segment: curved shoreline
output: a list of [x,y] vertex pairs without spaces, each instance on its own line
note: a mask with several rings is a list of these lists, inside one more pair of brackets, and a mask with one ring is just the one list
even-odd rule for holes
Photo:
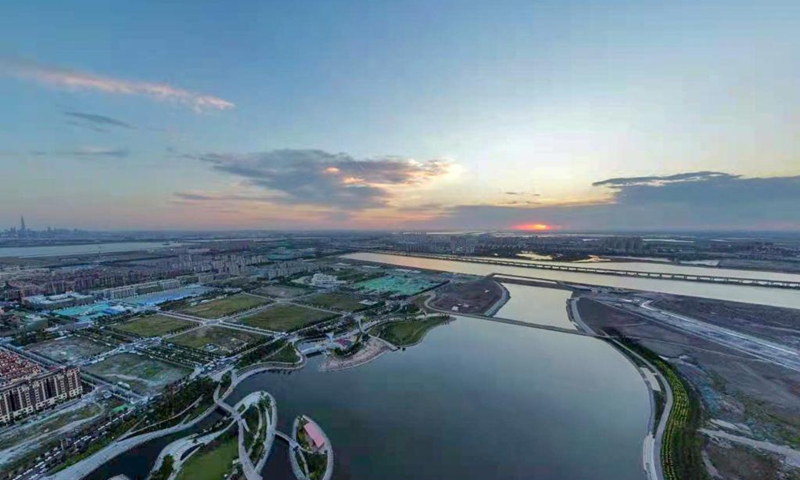
[[[292,439],[296,444],[295,448],[305,452],[305,449],[298,444],[297,434],[299,423],[301,417],[311,424],[315,426],[322,436],[324,440],[324,445],[326,456],[326,469],[320,480],[330,480],[333,474],[334,456],[332,445],[325,431],[312,419],[305,415],[295,417],[292,427]],[[309,480],[309,477],[304,474],[299,464],[291,446],[289,450],[290,462],[292,466],[293,472],[298,480]]]
[[[502,290],[502,294],[501,298],[496,301],[491,307],[484,312],[484,315],[489,316],[494,316],[510,299],[510,293],[503,283],[492,278],[493,281],[499,285]],[[492,277],[491,275],[488,277]]]

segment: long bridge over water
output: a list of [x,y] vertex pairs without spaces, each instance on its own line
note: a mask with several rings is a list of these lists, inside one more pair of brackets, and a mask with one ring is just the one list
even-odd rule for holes
[[577,266],[555,263],[550,264],[542,263],[533,263],[504,259],[473,257],[439,254],[426,254],[391,251],[377,251],[377,253],[463,262],[557,271],[592,274],[671,280],[687,281],[720,284],[729,284],[775,288],[794,289],[800,289],[800,281],[788,281],[782,280],[719,276],[679,273],[657,272],[647,272],[631,270],[598,268]]

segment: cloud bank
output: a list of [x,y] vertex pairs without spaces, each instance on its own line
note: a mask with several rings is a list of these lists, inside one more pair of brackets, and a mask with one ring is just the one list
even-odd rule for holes
[[418,162],[411,159],[391,156],[374,158],[358,159],[344,153],[335,154],[319,150],[302,150],[284,149],[248,154],[210,153],[190,156],[212,165],[215,170],[238,177],[249,185],[265,189],[276,203],[321,206],[337,209],[359,210],[386,207],[399,189],[425,184],[449,173],[453,165],[451,161],[439,159]]
[[609,189],[612,195],[610,202],[578,205],[520,207],[505,205],[457,205],[450,208],[434,223],[440,227],[444,225],[453,228],[489,228],[506,229],[513,225],[525,223],[544,223],[571,230],[626,230],[630,231],[665,230],[800,230],[800,176],[749,178],[722,172],[688,172],[667,176],[613,178],[595,182],[593,186]]
[[110,94],[142,96],[153,99],[173,102],[187,106],[198,112],[208,110],[225,110],[234,108],[234,104],[218,97],[197,93],[162,83],[155,83],[121,79],[53,66],[45,65],[35,62],[16,59],[0,59],[0,74],[34,81],[41,84],[56,88],[71,90],[85,90],[96,91]]

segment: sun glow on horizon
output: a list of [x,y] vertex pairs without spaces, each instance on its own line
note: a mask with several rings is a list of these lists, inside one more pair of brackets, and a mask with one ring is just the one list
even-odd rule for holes
[[532,231],[548,231],[553,229],[554,227],[550,225],[541,223],[528,223],[526,224],[522,224],[516,225],[512,227],[513,230]]

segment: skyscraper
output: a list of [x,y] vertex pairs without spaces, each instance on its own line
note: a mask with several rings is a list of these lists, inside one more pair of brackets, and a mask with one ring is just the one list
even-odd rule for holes
[[20,220],[20,230],[19,235],[22,237],[26,236],[27,232],[25,223],[24,216],[21,215]]

